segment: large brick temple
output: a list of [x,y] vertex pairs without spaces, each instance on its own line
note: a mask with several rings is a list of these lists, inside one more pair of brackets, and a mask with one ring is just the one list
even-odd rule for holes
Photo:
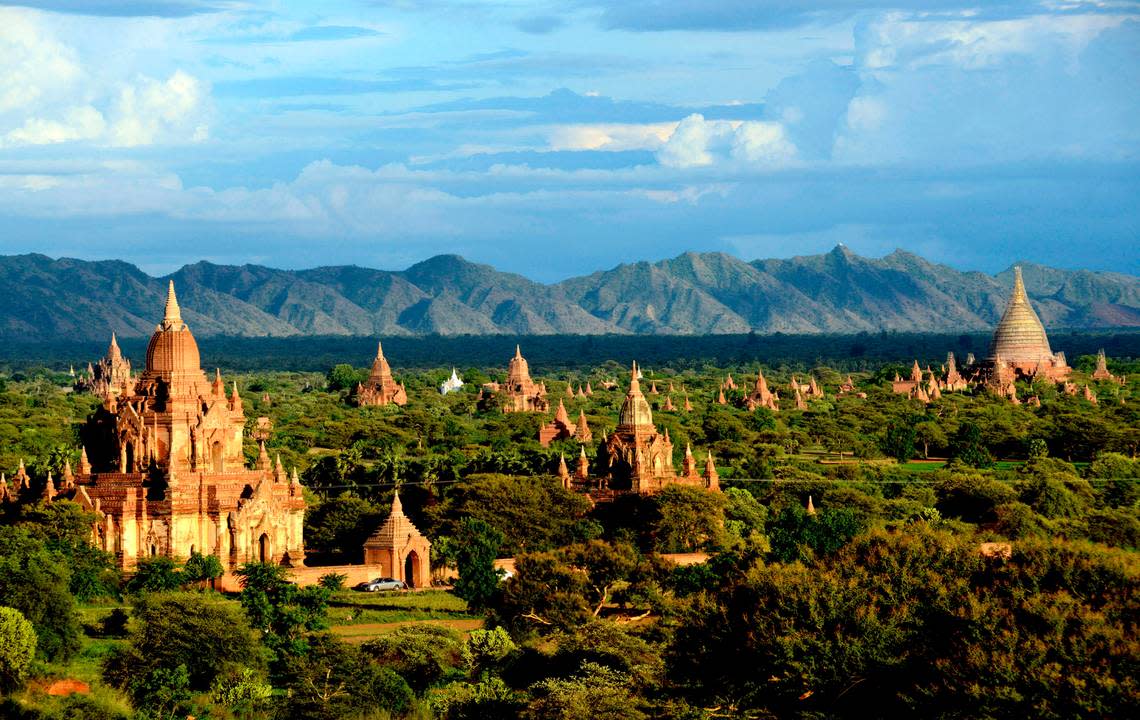
[[[162,321],[156,328],[147,348],[145,368],[133,382],[105,392],[103,406],[92,415],[83,431],[84,450],[77,474],[62,478],[58,493],[50,482],[44,498],[70,497],[96,513],[99,519],[93,531],[97,545],[116,554],[121,567],[130,568],[142,557],[161,555],[184,558],[195,552],[217,555],[229,568],[250,560],[300,565],[304,557],[302,530],[305,504],[296,472],[289,478],[279,462],[271,464],[263,445],[255,468],[247,468],[243,448],[246,415],[235,383],[229,395],[218,372],[211,383],[200,366],[199,346],[184,321],[171,281]],[[258,424],[267,430],[267,419]]]

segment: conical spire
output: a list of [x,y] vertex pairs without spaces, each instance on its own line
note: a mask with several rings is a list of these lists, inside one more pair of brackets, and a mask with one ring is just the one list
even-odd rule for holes
[[382,346],[382,342],[378,340],[378,345],[376,359],[383,359],[384,357]]
[[392,504],[391,515],[403,515],[402,506],[399,496],[398,488],[394,493],[393,501]]
[[164,325],[169,326],[178,323],[182,323],[180,309],[175,292],[173,280],[169,280],[168,291],[165,307],[164,320]]
[[110,344],[108,350],[108,356],[114,359],[121,357],[121,351],[119,346],[117,343],[117,338],[115,333],[113,330]]
[[806,506],[806,514],[810,516],[815,516],[816,512],[811,495],[809,494]]
[[516,348],[515,359],[522,359],[521,352],[521,346],[518,344],[516,344]]
[[640,393],[640,390],[638,376],[639,375],[636,361],[632,361],[631,378],[629,393],[631,394],[635,393]]
[[560,398],[555,417],[555,422],[560,423],[567,427],[570,423],[566,409],[563,401]]
[[994,333],[990,357],[996,359],[1000,354],[1006,362],[1021,363],[1035,363],[1052,354],[1044,327],[1029,301],[1025,288],[1020,267],[1014,267],[1014,287],[1008,304]]

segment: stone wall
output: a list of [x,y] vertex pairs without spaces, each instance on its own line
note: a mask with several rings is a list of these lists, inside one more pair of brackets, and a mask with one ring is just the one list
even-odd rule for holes
[[[291,580],[301,586],[305,586],[317,584],[320,578],[325,574],[337,573],[346,575],[345,586],[350,588],[357,584],[383,575],[380,566],[359,564],[355,565],[323,566],[315,567],[302,566],[290,568],[288,575]],[[227,572],[217,583],[217,590],[237,592],[241,590],[240,579],[236,575]]]

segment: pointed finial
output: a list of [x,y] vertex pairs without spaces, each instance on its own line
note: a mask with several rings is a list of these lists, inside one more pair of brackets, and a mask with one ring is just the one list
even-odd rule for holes
[[522,358],[521,353],[521,346],[518,344],[516,344],[516,348],[515,359],[520,359]]
[[587,457],[585,451],[584,445],[580,446],[580,456],[581,458],[585,458]]
[[811,495],[809,494],[806,506],[806,514],[810,516],[815,516],[816,512]]
[[164,317],[164,324],[182,323],[179,305],[176,296],[173,280],[169,280],[168,293],[166,301]]
[[631,376],[630,391],[631,393],[639,391],[638,370],[637,362],[633,361],[631,369]]
[[686,457],[692,458],[691,446],[691,442],[688,442],[686,446]]
[[378,341],[377,352],[377,358],[380,359],[384,357],[382,347],[382,342]]
[[393,501],[392,506],[392,511],[391,511],[393,515],[402,515],[402,505],[399,497],[398,488],[394,493]]

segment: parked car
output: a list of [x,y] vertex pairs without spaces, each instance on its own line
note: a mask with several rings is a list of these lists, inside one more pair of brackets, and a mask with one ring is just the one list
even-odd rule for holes
[[358,591],[373,592],[403,590],[407,590],[407,586],[403,581],[393,578],[377,578],[370,581],[360,583],[353,588]]

